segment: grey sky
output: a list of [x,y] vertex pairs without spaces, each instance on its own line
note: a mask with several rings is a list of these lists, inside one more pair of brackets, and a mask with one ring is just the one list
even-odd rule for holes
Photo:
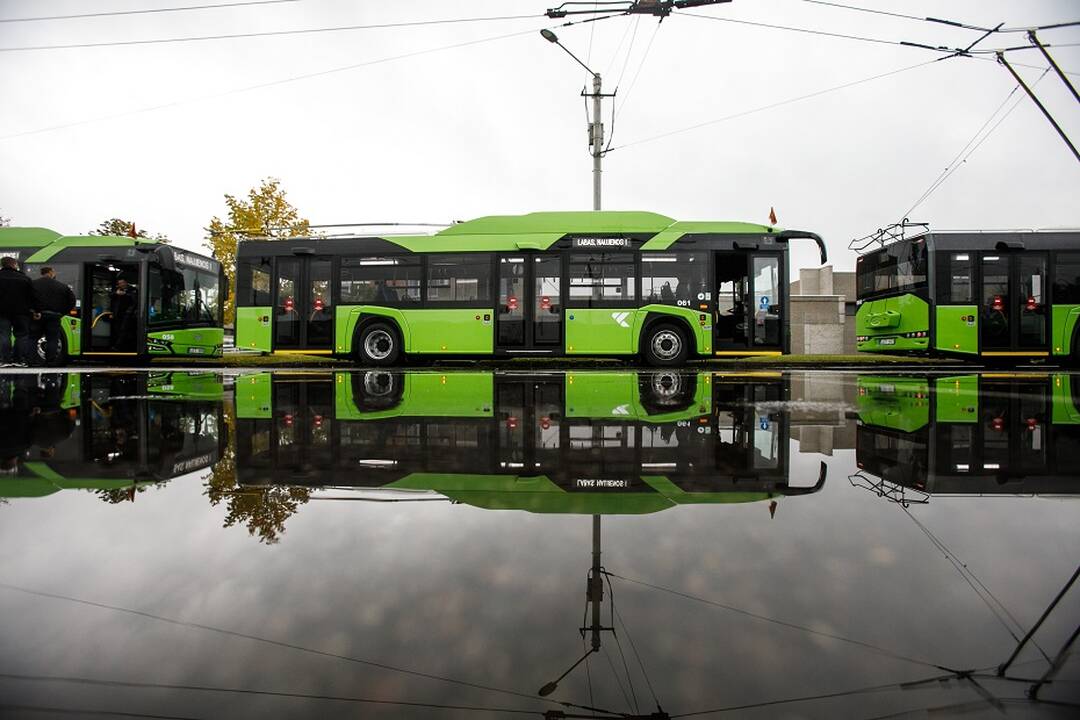
[[[243,194],[265,176],[279,177],[300,212],[316,223],[379,221],[447,221],[489,214],[590,208],[591,182],[580,68],[536,32],[556,22],[532,19],[168,44],[0,53],[0,82],[5,110],[0,118],[0,213],[20,225],[43,225],[67,233],[85,232],[107,217],[123,216],[186,247],[199,248],[208,218],[224,212],[222,193]],[[680,219],[764,220],[775,206],[780,225],[814,230],[826,236],[838,267],[851,267],[846,241],[900,218],[1015,87],[1006,70],[990,60],[955,58],[764,112],[616,150],[605,161],[604,208],[653,210]],[[675,16],[665,20],[622,18],[556,30],[565,44],[605,75],[605,91],[620,83],[614,147],[930,60],[935,53],[911,48]],[[1018,93],[1019,105],[960,169],[911,216],[939,228],[1080,227],[1080,166],[1035,107]],[[474,0],[470,2],[301,0],[274,5],[30,23],[0,23],[0,47],[144,39],[541,12],[551,5],[543,0]],[[738,0],[694,13],[937,45],[965,45],[977,36],[970,31],[789,0]],[[850,0],[849,4],[988,25],[1023,25],[1080,19],[1080,7],[1068,0],[931,2]],[[0,1],[0,18],[202,4],[180,0],[96,0],[92,2]],[[1080,143],[1080,108],[1052,73],[1036,89],[1074,140]],[[243,92],[236,89],[518,32],[522,35],[383,62]],[[1053,50],[1060,66],[1080,74],[1080,46]],[[1043,32],[1044,42],[1080,43],[1080,28]],[[810,247],[796,250],[795,267],[816,263]],[[1042,66],[1036,51],[1013,54],[1015,60]],[[624,74],[625,51],[636,32]],[[1041,72],[1023,68],[1032,82]]]

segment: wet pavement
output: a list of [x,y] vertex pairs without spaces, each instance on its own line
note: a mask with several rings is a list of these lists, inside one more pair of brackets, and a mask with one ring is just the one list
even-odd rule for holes
[[1080,614],[1080,377],[1061,373],[938,374],[606,371],[434,372],[112,372],[0,375],[0,717],[252,717],[886,717],[1075,717],[1080,703],[1080,664],[1075,653]]

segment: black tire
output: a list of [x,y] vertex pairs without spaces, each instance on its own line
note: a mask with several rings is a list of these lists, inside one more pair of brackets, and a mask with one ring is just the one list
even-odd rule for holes
[[667,367],[680,366],[685,363],[689,353],[689,343],[686,331],[678,325],[669,323],[658,323],[649,327],[643,337],[642,344],[642,354],[647,364],[659,367]]
[[[63,366],[67,364],[69,359],[67,351],[66,336],[62,331],[59,337],[60,348],[57,357],[57,366]],[[45,365],[45,339],[43,334],[34,344],[33,352],[39,363],[43,366]]]
[[376,322],[368,325],[361,330],[357,337],[355,353],[358,362],[368,366],[384,367],[396,364],[401,356],[401,338],[396,328],[391,324]]

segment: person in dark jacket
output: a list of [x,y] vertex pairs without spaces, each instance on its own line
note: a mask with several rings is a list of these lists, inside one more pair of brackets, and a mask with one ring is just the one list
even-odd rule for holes
[[66,284],[56,279],[56,272],[50,266],[43,266],[40,271],[40,277],[33,281],[36,304],[40,317],[38,338],[43,334],[45,341],[45,364],[49,366],[57,366],[61,348],[61,319],[69,314],[76,307],[76,300],[72,289]]
[[[7,364],[13,360],[17,363],[29,362],[30,356],[30,346],[29,329],[31,316],[36,314],[36,300],[34,296],[32,280],[18,269],[18,261],[12,257],[4,256],[0,262],[0,362]],[[12,354],[11,339],[13,335],[15,340],[14,355]]]
[[111,340],[114,351],[135,351],[135,333],[136,311],[138,304],[137,288],[123,278],[118,278],[110,297],[112,315],[111,324]]

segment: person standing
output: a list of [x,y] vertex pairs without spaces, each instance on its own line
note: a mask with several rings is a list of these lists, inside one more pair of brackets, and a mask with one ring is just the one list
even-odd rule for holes
[[[0,363],[9,364],[13,361],[17,364],[27,363],[30,358],[30,346],[29,329],[31,316],[36,314],[36,302],[31,279],[20,271],[16,258],[5,256],[0,261]],[[11,338],[14,337],[14,354],[11,345]]]
[[114,350],[121,351],[135,351],[135,323],[138,304],[137,288],[123,278],[118,278],[113,291],[110,295],[112,316],[112,345]]
[[45,341],[45,364],[49,366],[57,366],[61,347],[61,319],[69,314],[76,307],[76,300],[72,289],[66,284],[56,279],[56,274],[53,268],[44,265],[40,271],[40,277],[33,281],[33,286],[37,310],[40,314],[41,333]]

